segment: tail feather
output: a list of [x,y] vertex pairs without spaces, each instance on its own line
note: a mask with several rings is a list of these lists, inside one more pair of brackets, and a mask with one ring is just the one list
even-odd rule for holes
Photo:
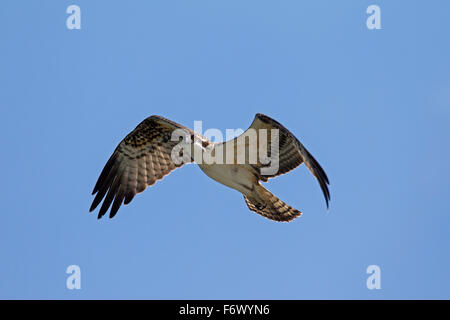
[[258,185],[255,196],[248,196],[244,195],[244,199],[249,209],[269,219],[280,222],[288,222],[293,220],[301,215],[303,213],[288,205],[279,199],[261,185]]

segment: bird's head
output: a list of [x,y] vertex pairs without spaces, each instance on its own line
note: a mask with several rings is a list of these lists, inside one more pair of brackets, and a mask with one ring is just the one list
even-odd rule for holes
[[203,158],[205,153],[212,153],[214,148],[214,143],[205,137],[199,134],[194,134],[192,135],[191,136],[191,155],[193,155],[193,157],[194,161],[199,162],[203,162]]
[[205,151],[211,148],[213,144],[205,137],[199,134],[192,134],[191,137],[191,141],[193,144],[195,149],[199,149],[200,150]]

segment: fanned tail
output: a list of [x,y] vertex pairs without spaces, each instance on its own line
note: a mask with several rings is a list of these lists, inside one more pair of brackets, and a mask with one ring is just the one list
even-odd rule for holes
[[269,219],[280,222],[287,222],[291,221],[300,216],[302,212],[288,205],[279,199],[261,185],[258,185],[253,196],[248,196],[244,195],[245,202],[250,210],[255,212]]

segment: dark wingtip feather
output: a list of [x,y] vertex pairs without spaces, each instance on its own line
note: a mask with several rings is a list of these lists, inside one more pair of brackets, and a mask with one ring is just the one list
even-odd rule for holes
[[330,196],[330,192],[328,188],[329,182],[329,180],[324,170],[323,169],[314,157],[307,151],[308,155],[310,159],[310,164],[313,170],[313,172],[318,181],[324,196],[326,203],[327,209],[329,209],[329,202],[331,198]]
[[117,155],[113,154],[110,158],[102,171],[94,188],[93,194],[97,193],[96,194],[89,211],[90,212],[94,211],[100,203],[104,199],[103,203],[101,207],[98,216],[98,220],[105,214],[114,198],[115,194],[117,190],[119,181],[122,174],[122,168],[119,161],[117,161]]
[[113,181],[105,198],[99,212],[99,217],[102,217],[108,210],[117,193],[119,187],[121,176],[116,176]]
[[323,170],[320,170],[321,168],[317,171],[319,171],[318,177],[319,183],[325,199],[326,203],[327,209],[329,209],[330,193],[327,185],[329,184],[328,180]]
[[109,159],[103,169],[93,189],[92,194],[93,195],[97,192],[98,192],[102,185],[103,185],[110,175],[110,173],[114,167],[117,162],[116,163],[116,159],[117,157],[116,152],[114,152]]
[[134,197],[136,195],[131,191],[129,191],[125,196],[124,205],[126,205],[130,203]]
[[104,190],[99,191],[95,197],[93,201],[89,210],[89,212],[91,212],[96,209],[97,206],[99,205],[103,198],[107,190],[107,187],[105,187]]
[[110,211],[109,218],[113,218],[115,216],[119,209],[124,199],[125,194],[124,196],[125,191],[124,186],[121,184],[118,191],[116,195]]

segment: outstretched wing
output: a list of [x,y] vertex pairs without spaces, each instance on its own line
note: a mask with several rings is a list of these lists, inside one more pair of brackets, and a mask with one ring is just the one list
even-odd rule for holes
[[191,162],[192,159],[184,157],[182,162],[178,164],[174,163],[171,157],[172,150],[180,141],[171,141],[173,130],[180,129],[186,130],[186,134],[193,135],[193,131],[174,122],[158,116],[151,116],[142,122],[130,133],[121,141],[106,164],[100,175],[92,193],[96,195],[90,208],[90,212],[94,210],[104,198],[104,200],[97,218],[101,218],[107,211],[111,205],[110,218],[114,217],[122,203],[127,204],[131,201],[136,194],[144,191],[146,187],[152,185],[178,167],[182,166],[186,162]]
[[[268,166],[263,164],[259,160],[259,155],[257,163],[252,165],[259,175],[259,179],[265,182],[269,179],[288,172],[300,165],[304,163],[318,181],[325,198],[327,206],[329,205],[330,195],[328,187],[329,181],[326,174],[320,165],[308,151],[292,133],[281,124],[275,120],[263,114],[258,113],[249,128],[241,136],[245,136],[249,130],[256,130],[257,133],[261,129],[267,129],[267,149],[270,153],[271,147],[271,129],[278,129],[279,137],[279,149],[275,151],[278,153],[279,164],[278,171],[272,174],[265,175],[261,173],[261,169]],[[225,142],[225,151],[229,150],[227,145],[233,146],[236,155],[240,150],[240,144],[245,144],[244,150],[246,150],[246,154],[250,154],[249,145],[250,139],[239,139],[240,136],[232,140]],[[257,137],[258,143],[258,148],[260,148],[259,134]],[[272,157],[277,154],[271,154]]]

